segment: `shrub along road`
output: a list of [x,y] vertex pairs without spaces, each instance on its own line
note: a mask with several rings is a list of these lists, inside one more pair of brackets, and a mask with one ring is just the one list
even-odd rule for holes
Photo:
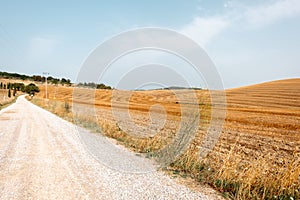
[[[172,179],[160,172],[155,171],[144,173],[125,173],[119,170],[114,169],[96,160],[96,158],[87,152],[80,137],[86,137],[85,140],[100,141],[97,148],[103,149],[102,155],[110,157],[110,149],[112,145],[117,146],[105,138],[99,135],[92,134],[30,103],[21,95],[14,104],[0,111],[0,199],[209,199],[204,194],[196,193],[177,183]],[[138,156],[120,147],[117,147],[126,155],[125,158],[134,166],[147,163],[144,158]],[[114,157],[114,159],[125,159],[121,152],[120,158]],[[147,164],[147,171],[152,167]],[[80,131],[81,136],[77,137]]]

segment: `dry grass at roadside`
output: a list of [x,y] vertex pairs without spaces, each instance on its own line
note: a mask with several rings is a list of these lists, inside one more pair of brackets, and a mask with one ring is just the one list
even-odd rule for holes
[[12,97],[9,98],[7,95],[8,95],[8,90],[6,89],[0,89],[0,110],[9,105],[15,102],[17,97],[12,96]]

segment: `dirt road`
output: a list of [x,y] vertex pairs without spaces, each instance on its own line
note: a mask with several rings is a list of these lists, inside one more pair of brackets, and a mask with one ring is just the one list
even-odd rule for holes
[[[101,141],[97,148],[103,149],[103,155],[115,160],[119,158],[110,155],[110,146],[115,145],[104,137],[89,133],[83,133],[81,129],[34,105],[21,96],[16,103],[0,111],[0,199],[208,199],[208,197],[202,194],[193,192],[183,186],[178,184],[172,179],[159,172],[154,171],[146,173],[125,173],[120,170],[108,166],[104,163],[99,162],[96,158],[86,151],[82,142],[82,135],[86,140],[95,141]],[[144,159],[119,147],[115,148],[127,155],[126,159],[135,167],[139,163],[148,163]],[[78,137],[78,130],[81,130],[81,137]]]

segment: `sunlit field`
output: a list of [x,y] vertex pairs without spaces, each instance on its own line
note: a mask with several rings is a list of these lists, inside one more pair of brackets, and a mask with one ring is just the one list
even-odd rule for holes
[[[220,191],[227,197],[238,199],[247,199],[251,198],[258,199],[282,199],[291,197],[295,199],[299,198],[300,180],[300,95],[300,79],[290,79],[265,83],[226,91],[227,102],[226,119],[219,141],[212,151],[204,159],[200,160],[198,153],[204,137],[209,126],[211,114],[210,95],[208,90],[197,90],[198,103],[201,110],[200,123],[196,136],[185,153],[165,169],[174,176],[192,177],[197,182],[208,184]],[[157,116],[166,116],[166,124],[152,137],[138,139],[128,134],[120,128],[112,113],[112,90],[96,90],[81,88],[75,88],[76,98],[73,97],[74,87],[48,85],[48,96],[49,100],[45,100],[45,86],[40,85],[41,92],[34,97],[32,102],[44,107],[62,117],[96,131],[100,131],[107,136],[114,138],[122,144],[137,152],[150,152],[160,149],[170,142],[178,130],[181,115],[180,104],[174,93],[170,90],[135,91],[131,94],[129,106],[130,116],[136,124],[146,127],[150,122],[149,110],[151,106],[159,104],[164,108],[166,115],[159,111]],[[126,112],[126,99],[119,98],[113,106],[114,110]],[[80,111],[73,112],[73,102]],[[181,94],[192,92],[188,90],[181,90]],[[121,91],[126,95],[130,91]]]

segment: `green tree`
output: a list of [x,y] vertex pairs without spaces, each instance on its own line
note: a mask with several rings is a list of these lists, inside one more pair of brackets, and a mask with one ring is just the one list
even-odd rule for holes
[[17,91],[24,91],[25,85],[22,83],[14,83],[13,86],[14,89],[15,87]]
[[66,83],[68,86],[71,86],[71,81],[72,80],[68,79],[67,78]]
[[102,84],[97,84],[97,87],[95,88],[100,89],[113,89],[109,86],[104,85],[106,84],[100,83]]
[[63,77],[60,81],[61,85],[63,85],[67,83],[67,80],[64,78]]
[[51,80],[52,84],[53,84],[57,85],[59,81],[58,79],[53,79]]
[[39,92],[40,90],[35,84],[31,83],[29,85],[25,86],[25,92],[31,95],[35,95],[34,94]]
[[42,82],[42,76],[38,75],[33,75],[35,76],[32,76],[33,81]]

